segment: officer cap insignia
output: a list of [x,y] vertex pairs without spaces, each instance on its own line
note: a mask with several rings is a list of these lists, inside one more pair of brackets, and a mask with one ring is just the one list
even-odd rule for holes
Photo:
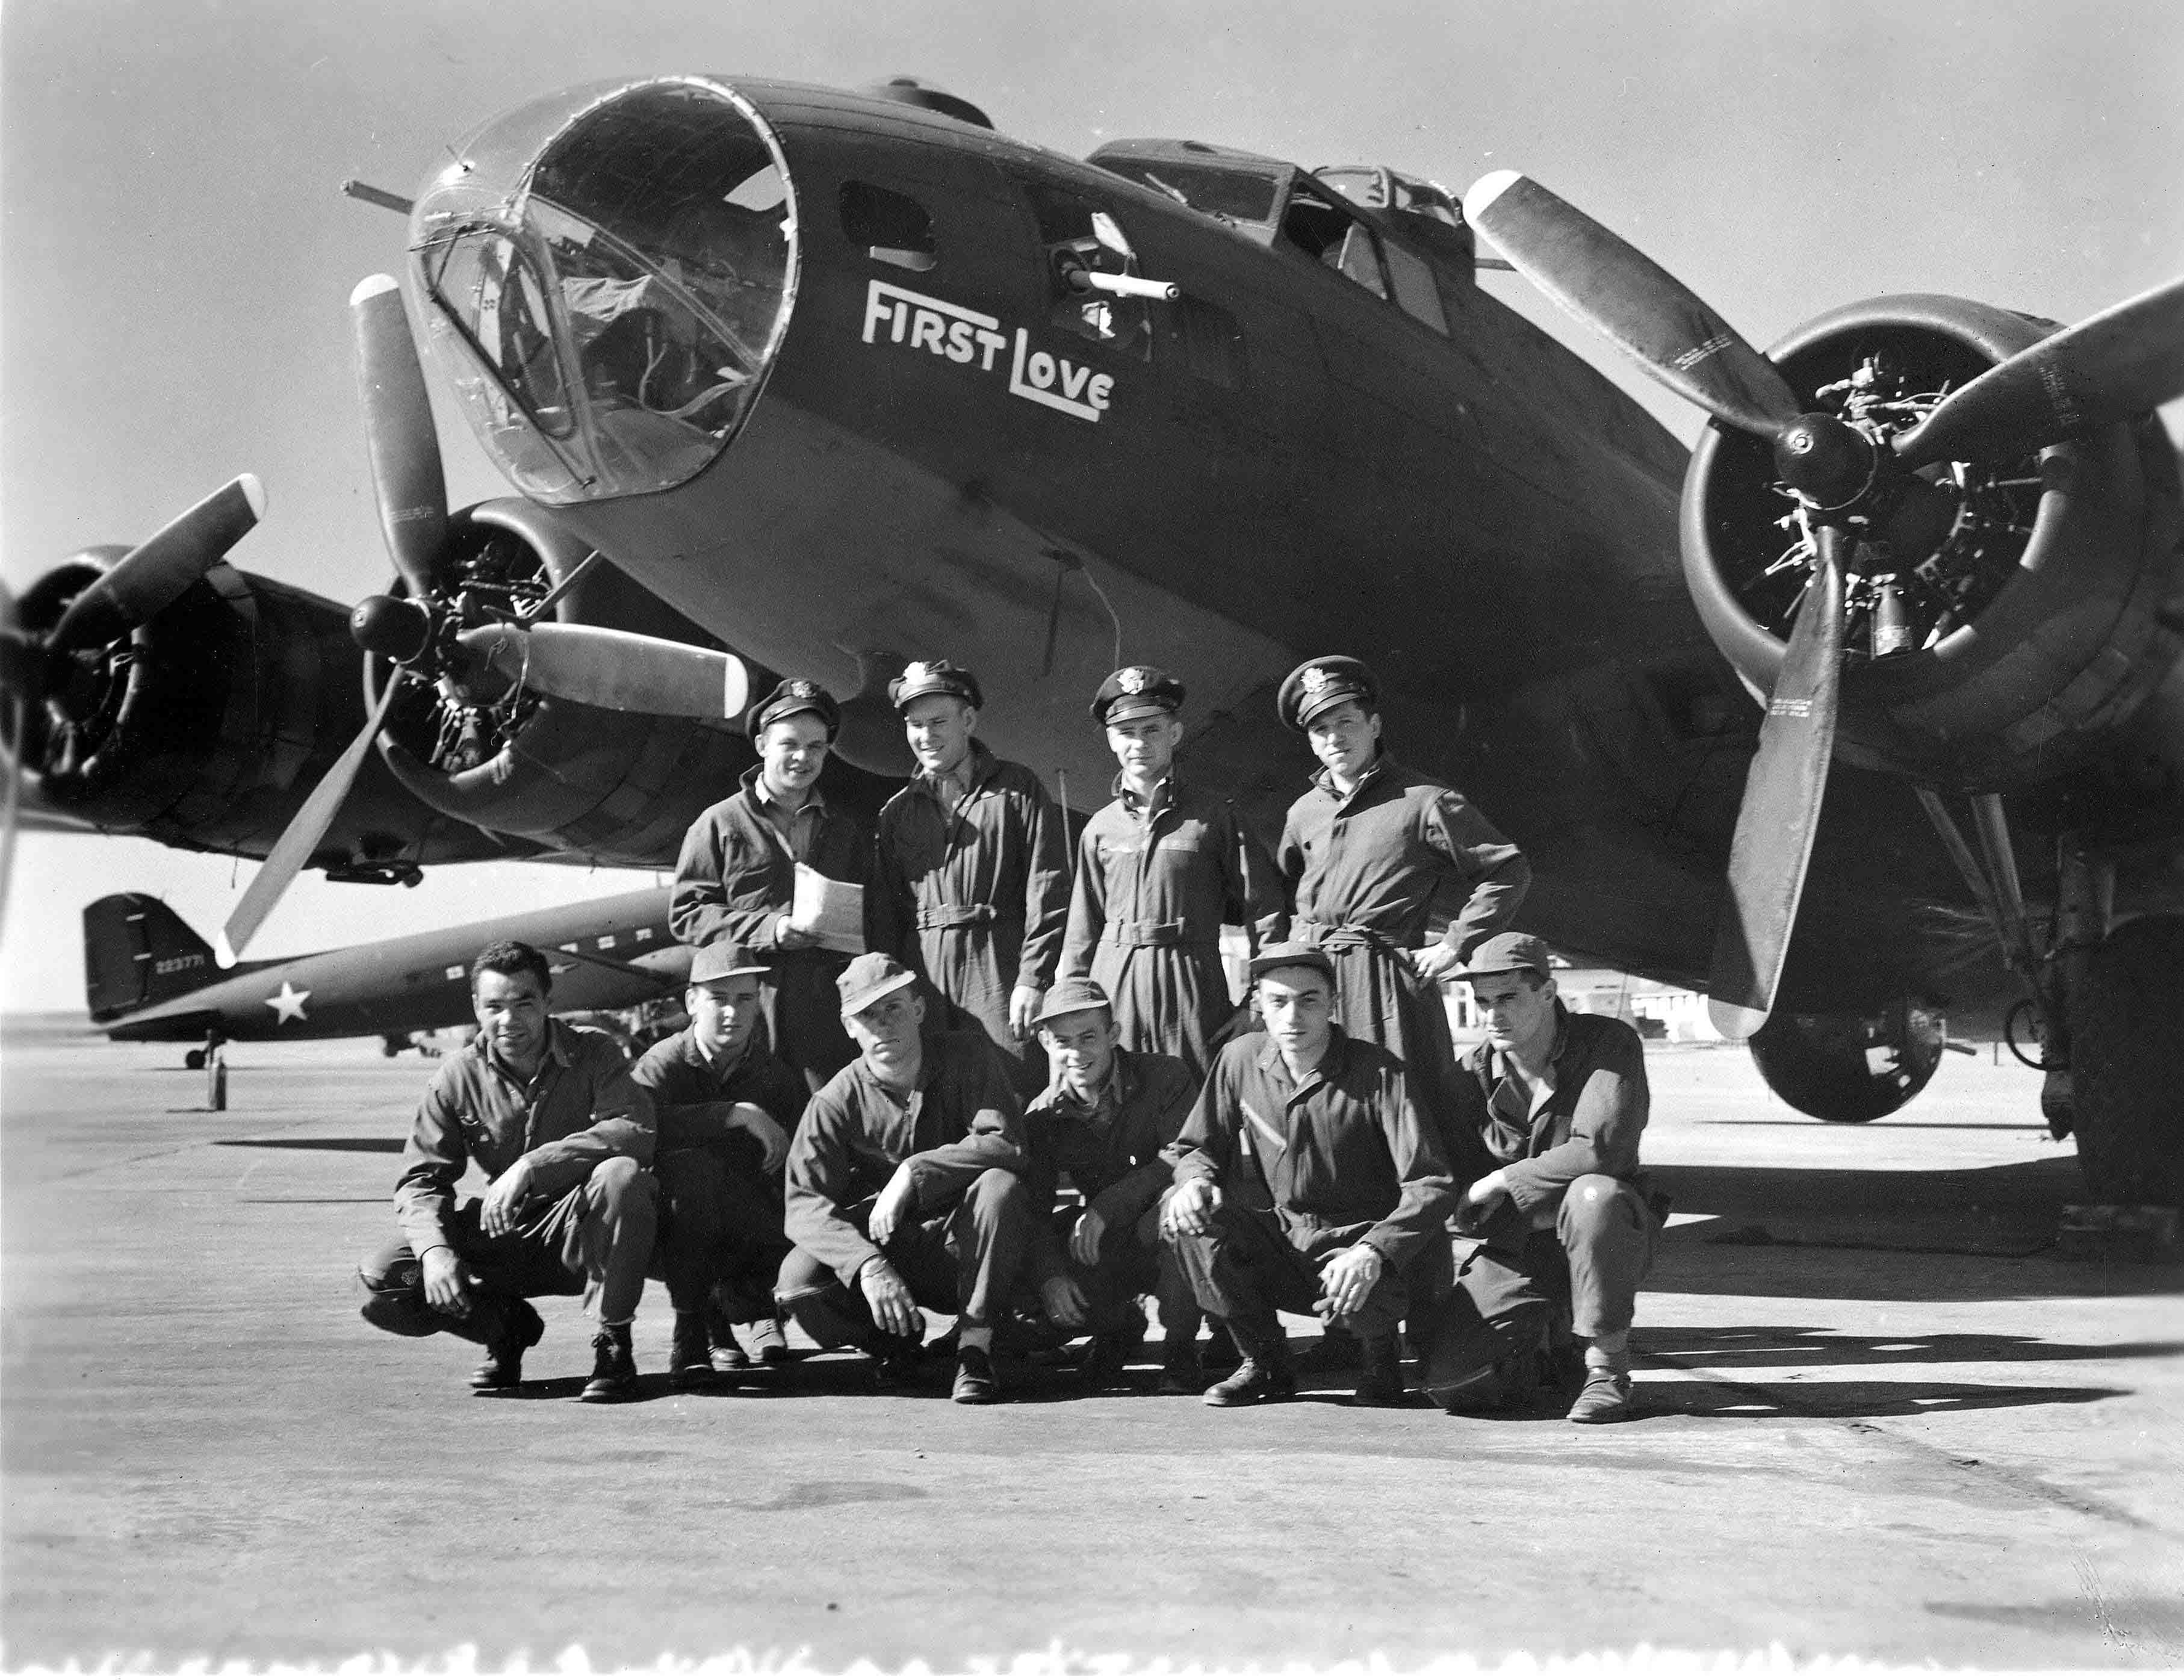
[[1122,670],[1117,678],[1117,685],[1124,693],[1135,694],[1142,693],[1147,685],[1148,675],[1143,668],[1133,667]]
[[1329,676],[1318,666],[1306,668],[1300,679],[1301,686],[1307,694],[1317,695],[1327,687],[1330,680]]

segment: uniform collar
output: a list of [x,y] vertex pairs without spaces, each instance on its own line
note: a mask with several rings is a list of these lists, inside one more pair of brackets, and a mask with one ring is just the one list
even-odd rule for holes
[[[1338,1024],[1331,1026],[1329,1041],[1319,1061],[1304,1080],[1296,1082],[1299,1089],[1315,1081],[1331,1082],[1340,1071],[1349,1041],[1344,1028]],[[1267,1043],[1256,1059],[1260,1069],[1288,1078],[1288,1069],[1279,1045],[1269,1034],[1265,1035]]]
[[1176,775],[1173,770],[1156,784],[1150,800],[1142,798],[1127,784],[1119,770],[1112,786],[1112,797],[1123,803],[1126,809],[1134,814],[1145,813],[1156,815],[1174,805],[1178,795]]
[[1135,1088],[1135,1078],[1130,1065],[1130,1052],[1117,1045],[1106,1082],[1088,1108],[1078,1099],[1058,1074],[1051,1078],[1039,1100],[1050,1108],[1083,1114],[1096,1112],[1101,1102],[1112,1094],[1117,1108],[1128,1103]]
[[755,805],[764,813],[777,813],[782,817],[792,820],[805,812],[819,815],[827,809],[825,798],[816,786],[808,792],[805,804],[794,812],[783,807],[769,792],[763,779],[763,765],[754,765],[744,771],[741,778],[743,787]]
[[[561,1070],[569,1066],[572,1049],[567,1038],[571,1030],[559,1021],[549,1017],[547,1025],[546,1052],[531,1077],[533,1081],[550,1065]],[[503,1077],[519,1084],[528,1083],[496,1054],[488,1036],[481,1032],[466,1049],[468,1054]]]
[[[975,792],[988,780],[998,765],[999,761],[980,739],[973,736],[962,771],[962,782],[965,797]],[[913,776],[911,785],[919,787],[937,802],[948,803],[942,798],[939,776],[921,769]]]
[[[1556,1068],[1567,1052],[1570,1030],[1570,1014],[1559,996],[1553,1000],[1556,1027],[1546,1063],[1550,1069]],[[1489,1043],[1482,1043],[1486,1054],[1485,1071],[1490,1084],[1497,1083],[1509,1073],[1510,1068],[1505,1054]]]
[[1367,767],[1351,793],[1346,796],[1334,786],[1332,770],[1323,766],[1313,777],[1313,785],[1340,804],[1368,792],[1392,767],[1392,759],[1384,748]]

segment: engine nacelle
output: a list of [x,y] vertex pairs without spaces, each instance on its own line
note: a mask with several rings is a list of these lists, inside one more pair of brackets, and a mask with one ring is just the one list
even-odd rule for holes
[[1946,1021],[1939,1012],[1902,999],[1871,1015],[1848,1013],[1804,1014],[1777,1010],[1747,1043],[1752,1057],[1772,1092],[1792,1107],[1823,1121],[1843,1123],[1868,1122],[1898,1110],[1919,1093],[1933,1076],[1944,1047]]
[[[140,835],[173,847],[263,855],[366,718],[358,665],[343,607],[317,595],[220,563],[125,638],[44,665],[42,691],[28,696],[25,764],[35,802],[107,833]],[[361,779],[313,861],[371,879],[410,873],[419,864],[493,856],[504,851],[483,836],[438,825],[382,773]],[[85,550],[40,578],[17,605],[21,626],[33,635],[53,628],[74,598],[128,550],[115,545]]]
[[[2184,581],[2178,472],[2173,446],[2157,420],[2109,426],[2018,461],[1957,463],[1921,475],[1948,494],[1930,498],[1939,515],[1868,532],[1851,570],[1861,576],[1843,678],[1837,750],[1850,760],[1947,789],[2006,792],[2049,779],[2103,745],[2178,664],[2181,639],[2158,615]],[[1804,570],[1780,562],[1798,537],[1765,442],[1713,425],[1696,445],[1685,485],[1681,539],[1688,586],[1708,631],[1756,696],[1772,691]],[[1848,306],[1802,327],[1769,353],[1807,408],[1825,408],[1868,367],[1881,370],[1886,390],[1867,377],[1865,413],[1892,432],[1909,428],[1944,393],[2045,336],[2046,324],[1989,306],[1940,297],[1896,297]]]

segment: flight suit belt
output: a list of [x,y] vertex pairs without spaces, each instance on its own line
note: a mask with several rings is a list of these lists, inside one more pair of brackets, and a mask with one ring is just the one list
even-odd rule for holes
[[1190,923],[1179,921],[1108,921],[1103,929],[1101,943],[1125,948],[1218,946],[1218,932],[1195,928]]
[[1292,937],[1333,951],[1369,946],[1400,957],[1404,954],[1403,947],[1394,937],[1380,931],[1351,924],[1333,924],[1300,919],[1293,925]]
[[922,907],[916,912],[916,925],[922,930],[982,926],[1000,920],[994,908],[988,904],[944,904]]

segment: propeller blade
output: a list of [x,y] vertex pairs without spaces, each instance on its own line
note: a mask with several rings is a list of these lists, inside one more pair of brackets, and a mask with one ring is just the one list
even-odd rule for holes
[[1529,281],[1564,310],[1607,337],[1657,379],[1728,425],[1771,440],[1800,416],[1797,398],[1774,367],[1687,287],[1633,247],[1529,177],[1506,170],[1482,176],[1463,197],[1464,214]]
[[267,503],[263,487],[255,476],[244,473],[194,506],[126,555],[74,599],[47,641],[54,654],[107,644],[126,635],[170,604],[202,576],[258,523]]
[[221,931],[215,951],[221,967],[232,966],[318,846],[348,796],[404,679],[398,671],[390,674],[372,715],[295,815],[248,885]]
[[466,631],[459,638],[465,646],[484,654],[501,674],[537,692],[604,709],[682,717],[738,720],[750,701],[748,667],[733,655],[677,642],[591,626],[547,622],[522,626],[504,623]]
[[1845,575],[1851,540],[1838,526],[1818,526],[1820,557],[1787,648],[1747,776],[1728,866],[1727,894],[1713,958],[1708,1014],[1725,1037],[1747,1039],[1763,1025],[1772,1009],[1802,892],[1825,787],[1837,718],[1844,623]]
[[1914,468],[1943,460],[2008,459],[2030,454],[2075,432],[2125,420],[2152,409],[2184,392],[2184,278],[2130,298],[2053,335],[1992,368],[1946,398],[1921,425],[1896,440],[1897,453],[1905,465]]
[[429,598],[436,561],[444,544],[448,525],[447,496],[442,460],[427,390],[397,281],[377,274],[358,284],[350,299],[366,436],[384,539],[396,568],[415,600]]
[[9,693],[0,697],[0,717],[4,719],[5,747],[4,785],[0,787],[0,926],[4,926],[6,908],[12,876],[13,857],[20,813],[21,783],[25,771],[23,752],[27,704],[20,694]]

